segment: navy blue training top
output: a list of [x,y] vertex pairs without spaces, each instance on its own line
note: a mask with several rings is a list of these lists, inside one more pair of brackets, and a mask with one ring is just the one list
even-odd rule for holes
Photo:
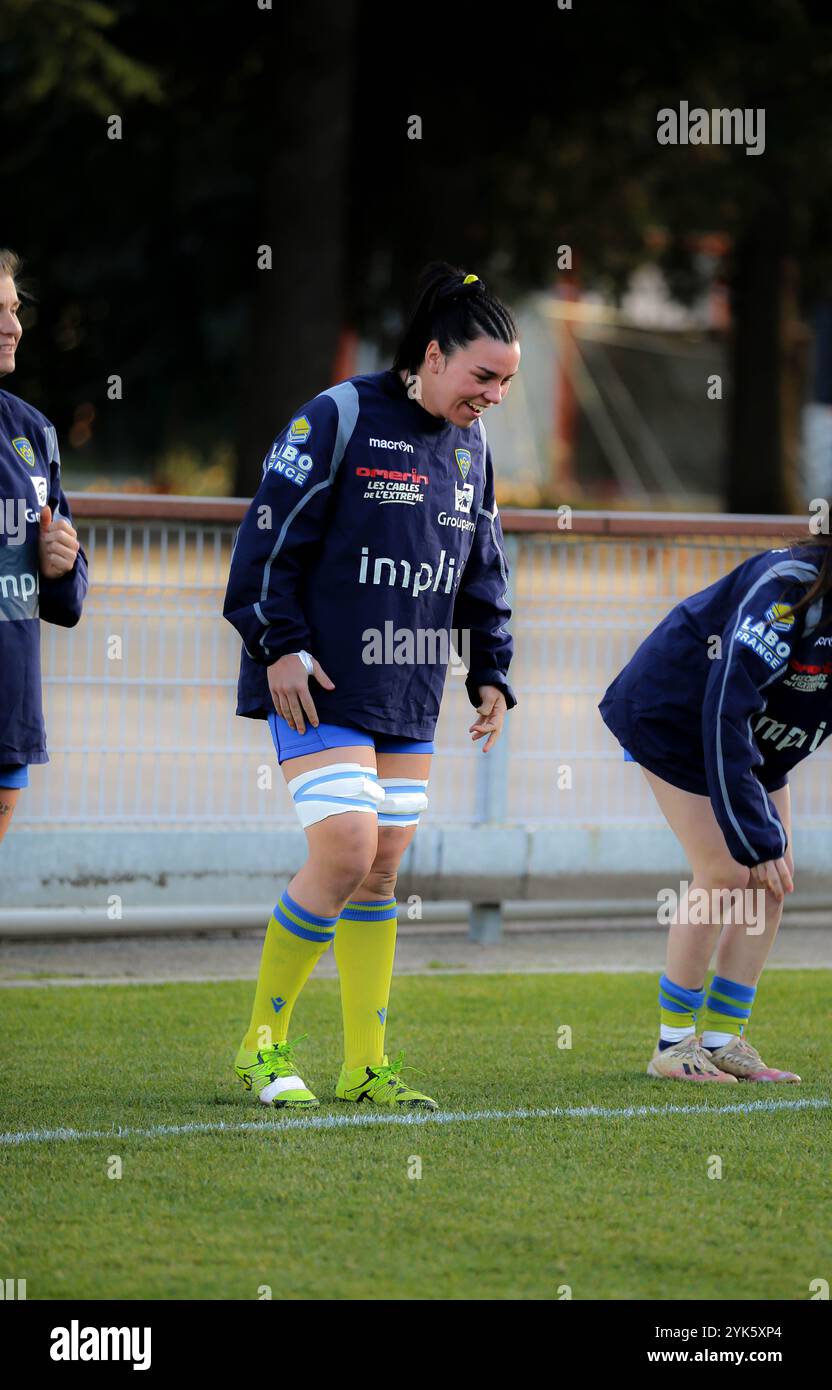
[[769,793],[786,784],[789,770],[820,746],[832,729],[832,592],[795,616],[788,611],[816,580],[823,553],[821,547],[774,549],[748,559],[723,578],[677,605],[645,640],[607,690],[599,707],[604,721],[637,762],[675,786],[709,797],[732,857],[748,867],[782,857],[788,839]]
[[508,569],[495,499],[492,459],[481,420],[465,429],[430,414],[409,394],[400,376],[390,370],[347,380],[311,399],[278,435],[264,462],[262,481],[237,535],[223,611],[243,639],[236,713],[262,719],[274,710],[265,669],[286,653],[309,650],[336,686],[329,692],[310,676],[310,688],[320,719],[418,740],[433,738],[447,671],[449,635],[469,669],[465,688],[474,707],[480,705],[479,685],[495,685],[504,693],[509,709],[517,703],[507,679],[514,644],[505,626],[512,613],[506,600]]
[[88,583],[86,556],[81,548],[71,571],[57,579],[46,579],[39,574],[38,544],[40,509],[48,503],[53,516],[73,520],[60,481],[60,458],[55,428],[39,411],[7,392],[0,390],[0,657],[0,764],[48,763],[42,707],[39,618],[69,628],[79,621]]

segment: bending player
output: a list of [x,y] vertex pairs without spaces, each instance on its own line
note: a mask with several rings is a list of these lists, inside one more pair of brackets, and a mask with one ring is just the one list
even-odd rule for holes
[[[679,604],[647,638],[606,692],[599,708],[606,723],[624,747],[626,757],[639,763],[666,819],[684,849],[694,874],[688,897],[697,889],[697,912],[685,913],[683,900],[670,928],[665,971],[659,984],[660,1036],[647,1073],[660,1078],[700,1082],[800,1082],[797,1074],[767,1066],[746,1036],[756,989],[781,920],[785,894],[793,891],[789,770],[818,749],[832,728],[832,540],[821,534],[790,548],[758,554],[712,585]],[[764,927],[753,912],[723,911],[721,894],[747,890],[764,890]],[[716,946],[715,974],[706,997],[705,977]],[[712,908],[701,913],[704,899]]]
[[414,310],[391,370],[346,380],[304,404],[276,439],[264,462],[263,481],[238,532],[223,613],[244,639],[236,713],[268,720],[278,758],[307,838],[308,858],[279,899],[268,924],[250,1024],[236,1060],[236,1073],[264,1104],[305,1108],[319,1103],[299,1075],[288,1033],[293,1006],[317,961],[333,942],[341,988],[345,1055],[335,1095],[345,1101],[434,1109],[437,1103],[401,1080],[402,1055],[391,1065],[384,1049],[397,923],[395,885],[400,861],[429,802],[426,793],[452,630],[469,666],[466,687],[478,715],[468,731],[489,750],[500,733],[505,712],[516,703],[507,679],[512,650],[506,599],[507,569],[495,499],[492,461],[481,416],[504,398],[521,358],[514,319],[478,278],[439,262],[424,270]]
[[[78,623],[87,589],[87,566],[61,485],[59,452],[55,428],[38,410],[6,391],[0,391],[0,602],[0,841],[5,837],[22,789],[28,786],[28,765],[49,762],[42,709],[39,618],[68,628]],[[18,286],[20,259],[11,251],[0,248],[0,377],[12,373],[22,332]]]

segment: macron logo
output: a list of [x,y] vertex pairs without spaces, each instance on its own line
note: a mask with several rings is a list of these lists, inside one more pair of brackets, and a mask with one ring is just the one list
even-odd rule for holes
[[50,1355],[52,1361],[117,1361],[122,1360],[132,1362],[134,1370],[148,1370],[151,1363],[151,1328],[103,1327],[80,1326],[79,1320],[71,1320],[69,1327],[56,1327],[52,1329]]
[[410,444],[401,440],[397,441],[393,441],[372,437],[368,440],[370,447],[397,450],[414,453],[414,447]]

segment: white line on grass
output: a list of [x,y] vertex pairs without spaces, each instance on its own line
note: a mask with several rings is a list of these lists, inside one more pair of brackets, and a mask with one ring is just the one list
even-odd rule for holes
[[63,1141],[133,1137],[157,1137],[209,1133],[263,1132],[273,1134],[288,1130],[320,1130],[354,1128],[378,1125],[412,1125],[536,1119],[605,1118],[638,1118],[650,1116],[683,1115],[750,1114],[828,1108],[832,1102],[826,1099],[808,1098],[795,1100],[762,1100],[736,1104],[607,1107],[590,1106],[460,1112],[409,1112],[405,1114],[380,1114],[363,1112],[354,1114],[294,1117],[275,1121],[251,1121],[229,1124],[222,1121],[176,1125],[159,1125],[143,1128],[115,1126],[108,1130],[85,1131],[68,1128],[33,1130],[0,1134],[0,1144],[10,1146]]
[[[257,978],[255,973],[183,974],[173,971],[165,975],[151,976],[137,976],[5,978],[0,980],[0,989],[29,989],[63,987],[111,986],[147,986],[193,984],[247,983],[253,986]],[[647,962],[643,964],[566,965],[562,966],[535,965],[481,969],[475,964],[449,968],[397,967],[396,978],[429,978],[452,976],[467,976],[471,978],[484,976],[575,975],[655,973],[658,964]],[[808,962],[768,962],[765,971],[832,971],[832,960],[815,960]],[[337,978],[337,971],[316,971],[315,980]]]

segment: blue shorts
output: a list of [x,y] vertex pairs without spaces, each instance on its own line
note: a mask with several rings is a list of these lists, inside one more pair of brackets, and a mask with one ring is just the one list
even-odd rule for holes
[[373,748],[379,753],[433,754],[434,742],[413,740],[398,736],[373,732],[353,727],[321,722],[316,729],[307,724],[305,734],[300,735],[275,711],[267,716],[279,763],[291,759],[327,749],[362,745]]
[[29,783],[28,770],[28,764],[0,764],[0,788],[9,789],[18,789],[28,787]]

